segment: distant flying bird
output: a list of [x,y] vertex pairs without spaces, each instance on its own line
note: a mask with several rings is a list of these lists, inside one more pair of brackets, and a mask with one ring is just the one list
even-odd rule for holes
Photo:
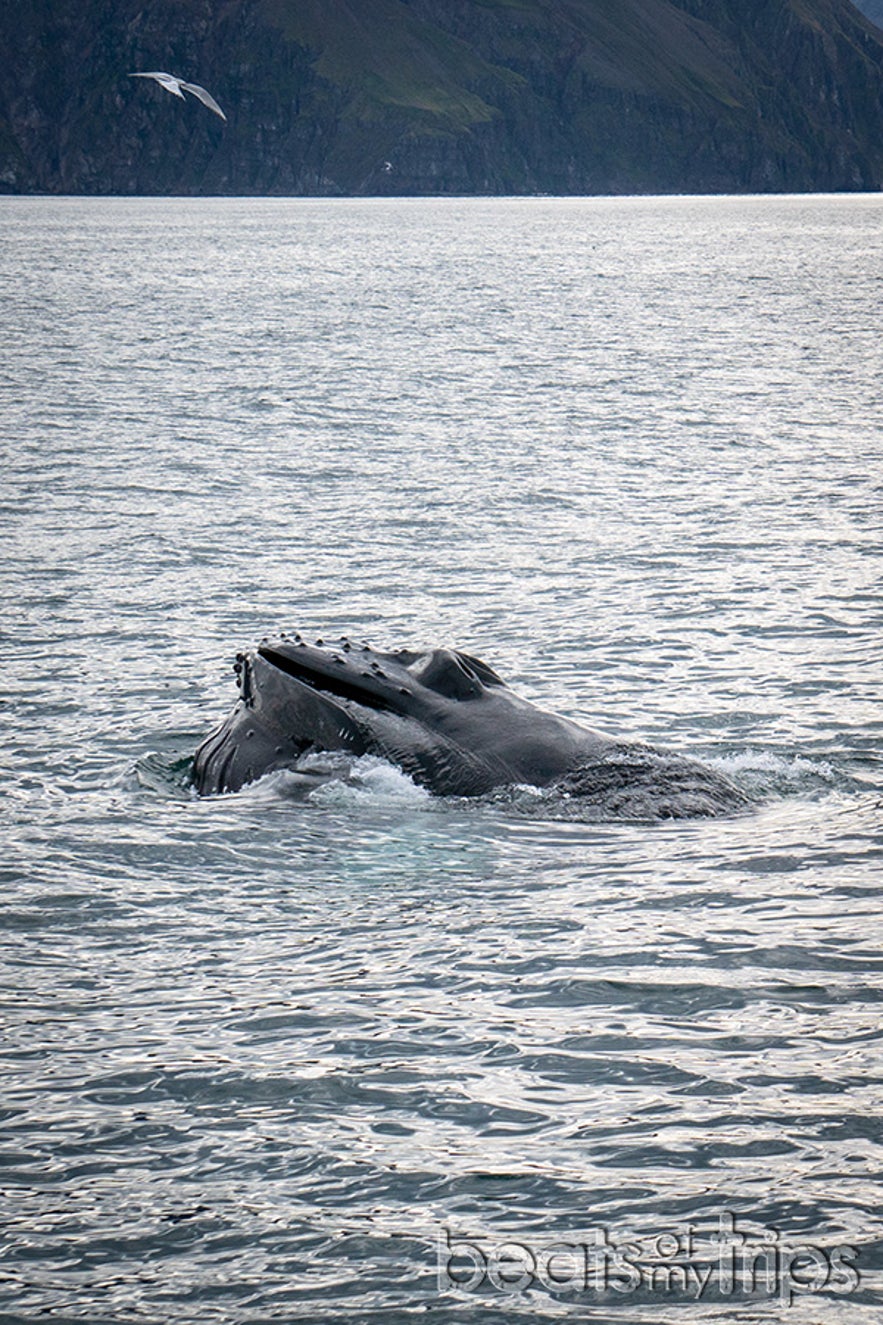
[[216,101],[206,89],[198,85],[183,80],[164,72],[139,72],[128,75],[131,77],[152,78],[168,91],[179,98],[184,99],[182,88],[198,98],[202,103],[219,116],[226,121],[226,116]]

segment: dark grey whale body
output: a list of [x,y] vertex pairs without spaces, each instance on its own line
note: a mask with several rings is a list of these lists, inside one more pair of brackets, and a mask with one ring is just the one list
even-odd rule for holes
[[[398,766],[418,784],[441,796],[475,797],[513,784],[560,789],[562,796],[626,809],[625,817],[681,817],[727,813],[746,805],[746,799],[728,779],[699,763],[637,745],[627,745],[537,707],[513,692],[487,664],[462,652],[446,650],[381,652],[343,638],[333,649],[295,637],[265,641],[253,652],[236,656],[240,697],[229,717],[197,748],[191,778],[200,795],[234,792],[275,769],[295,769],[307,754],[337,751],[378,756]],[[628,804],[647,806],[647,791],[664,791],[647,813],[628,814]]]

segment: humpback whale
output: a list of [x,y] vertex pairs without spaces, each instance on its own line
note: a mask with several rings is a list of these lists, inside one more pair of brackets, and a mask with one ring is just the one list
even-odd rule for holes
[[701,763],[638,743],[625,743],[537,707],[513,691],[488,664],[464,652],[446,649],[379,651],[343,637],[333,648],[295,636],[264,640],[254,651],[238,654],[234,665],[240,696],[230,715],[199,746],[192,765],[192,783],[200,795],[234,792],[274,770],[297,770],[300,760],[323,751],[378,756],[399,767],[419,785],[440,796],[475,797],[512,785],[552,789],[563,798],[590,802],[612,811],[613,817],[690,817],[731,813],[749,802],[728,778]]

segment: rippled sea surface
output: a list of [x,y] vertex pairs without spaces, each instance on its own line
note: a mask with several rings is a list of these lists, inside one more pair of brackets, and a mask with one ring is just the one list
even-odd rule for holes
[[[3,673],[2,726],[2,1103],[0,1305],[4,1321],[463,1323],[526,1321],[879,1323],[881,1302],[881,567],[883,201],[878,197],[743,199],[337,201],[4,199],[0,201]],[[687,752],[728,773],[756,802],[748,812],[708,822],[589,822],[534,814],[528,793],[473,803],[435,799],[371,759],[298,801],[273,777],[236,795],[198,800],[187,789],[187,759],[234,701],[232,657],[268,632],[364,635],[379,647],[453,645],[485,659],[532,701],[609,732]]]

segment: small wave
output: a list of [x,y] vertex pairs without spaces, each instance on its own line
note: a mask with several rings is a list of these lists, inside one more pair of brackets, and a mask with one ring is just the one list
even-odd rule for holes
[[819,795],[829,791],[844,780],[844,774],[824,758],[815,760],[799,755],[780,754],[772,751],[749,749],[742,751],[707,757],[707,764],[728,777],[747,794],[760,800],[775,796]]
[[189,798],[191,791],[191,778],[192,754],[185,755],[155,752],[149,752],[140,757],[122,780],[121,786],[146,792],[164,798],[171,797],[177,799]]

